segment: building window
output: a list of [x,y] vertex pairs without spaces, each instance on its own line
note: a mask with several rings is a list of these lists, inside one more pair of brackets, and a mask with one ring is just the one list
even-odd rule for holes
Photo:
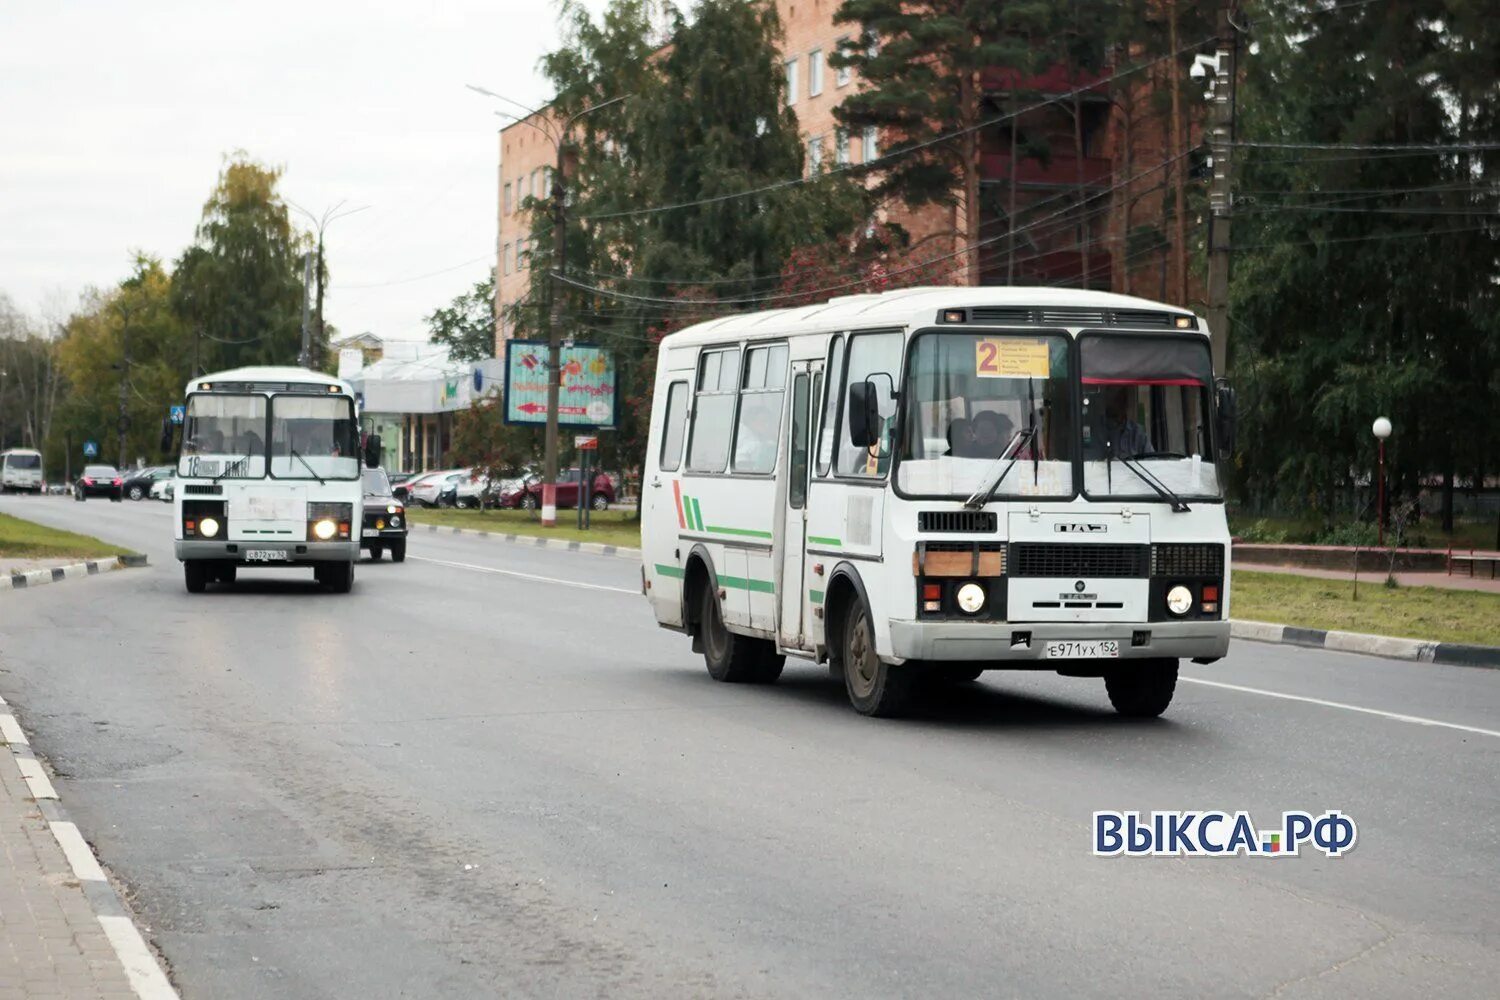
[[877,132],[875,126],[866,126],[862,134],[862,163],[870,163],[878,158]]
[[509,215],[513,210],[512,185],[508,182],[504,184],[503,193],[503,198],[504,212]]
[[521,271],[527,265],[526,254],[526,239],[519,239],[516,244],[516,251],[515,268],[517,272]]
[[[835,74],[835,82],[837,87],[843,87],[849,84],[852,78],[852,70],[847,66],[843,66],[836,69]],[[837,45],[838,51],[844,51],[850,41],[850,36],[843,36],[838,39]]]
[[786,104],[790,106],[796,103],[798,95],[798,59],[794,58],[786,61],[785,65],[786,83]]
[[866,34],[865,38],[866,42],[866,54],[867,58],[872,60],[878,57],[880,50],[880,42],[878,36],[871,32]]
[[531,196],[536,199],[541,198],[541,176],[542,172],[541,167],[533,170],[530,177],[531,191]]
[[821,136],[813,136],[808,139],[807,146],[807,158],[808,170],[810,174],[816,174],[820,172],[822,165],[823,141]]
[[503,245],[501,254],[502,266],[502,273],[507,275],[511,273],[512,265],[511,253],[512,251],[511,244],[507,243]]
[[823,52],[819,49],[815,49],[808,54],[808,89],[809,97],[816,97],[821,95],[823,91]]
[[849,134],[846,128],[839,127],[835,132],[835,155],[837,165],[841,167],[846,166],[850,163],[850,149]]

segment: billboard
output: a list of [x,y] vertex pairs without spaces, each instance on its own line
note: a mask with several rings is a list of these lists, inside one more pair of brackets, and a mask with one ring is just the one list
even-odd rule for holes
[[[611,428],[617,424],[618,406],[616,369],[613,355],[607,348],[577,344],[560,348],[559,426]],[[547,420],[547,372],[548,344],[543,341],[509,340],[506,344],[504,399],[506,424],[545,424]]]

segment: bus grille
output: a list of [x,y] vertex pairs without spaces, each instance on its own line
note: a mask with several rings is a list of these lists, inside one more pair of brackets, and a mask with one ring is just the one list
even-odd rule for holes
[[1012,577],[1051,578],[1072,577],[1091,578],[1147,578],[1150,562],[1150,547],[1144,544],[1028,543],[1014,543],[1009,561]]
[[224,492],[221,484],[184,484],[183,491],[186,494],[211,495],[220,495]]
[[997,514],[991,511],[956,510],[958,511],[922,511],[918,513],[918,531],[923,532],[975,533],[995,533],[997,529]]
[[1159,543],[1152,546],[1152,558],[1151,575],[1155,577],[1222,577],[1224,565],[1224,546],[1212,543]]

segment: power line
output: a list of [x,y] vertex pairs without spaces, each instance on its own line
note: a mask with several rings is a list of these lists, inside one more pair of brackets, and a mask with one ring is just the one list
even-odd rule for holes
[[425,274],[379,282],[345,284],[338,286],[347,289],[367,289],[393,286],[415,282],[453,272],[483,261],[493,260],[496,255],[494,250],[483,255],[461,263]]
[[1468,143],[1454,144],[1432,143],[1302,143],[1255,141],[1231,141],[1226,144],[1231,147],[1294,150],[1330,150],[1337,151],[1360,150],[1383,152],[1460,152],[1493,150],[1500,149],[1500,143]]
[[973,125],[954,130],[863,163],[838,166],[825,172],[790,178],[757,188],[733,193],[666,205],[578,216],[579,221],[596,221],[653,214],[719,203],[754,196],[826,179],[848,172],[867,172],[883,163],[901,158],[972,132],[984,129],[1031,112],[1044,109],[1067,99],[1135,74],[1187,52],[1196,50],[1215,38],[1210,36],[1149,61],[1091,83]]

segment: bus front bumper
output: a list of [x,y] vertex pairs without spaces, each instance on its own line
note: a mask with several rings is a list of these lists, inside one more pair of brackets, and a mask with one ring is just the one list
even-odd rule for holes
[[[1006,623],[890,621],[892,655],[900,660],[961,661],[1047,661],[1046,644],[1050,641],[1117,640],[1120,659],[1177,658],[1213,660],[1227,654],[1230,636],[1230,622],[1209,620],[1135,623]],[[1137,632],[1144,633],[1144,643],[1134,644]]]
[[[324,562],[354,562],[360,557],[360,543],[356,540],[279,542],[232,542],[195,540],[174,540],[174,553],[179,561],[198,560],[228,561],[247,566],[263,565],[268,567],[305,565]],[[282,553],[268,558],[260,553]]]

